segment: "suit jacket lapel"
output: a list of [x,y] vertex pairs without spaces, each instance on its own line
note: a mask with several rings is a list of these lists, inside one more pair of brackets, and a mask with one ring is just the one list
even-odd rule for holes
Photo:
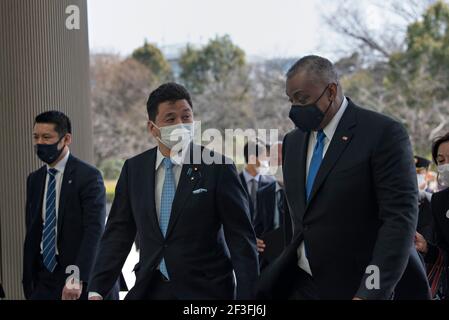
[[150,150],[150,151],[143,161],[142,165],[139,168],[140,174],[138,176],[139,181],[135,184],[140,187],[137,188],[141,193],[136,198],[139,202],[139,206],[144,214],[149,214],[150,216],[153,227],[162,239],[163,235],[159,223],[156,210],[155,199],[155,187],[156,165],[157,147]]
[[324,157],[316,177],[314,183],[310,197],[306,207],[306,210],[328,175],[337,162],[343,152],[349,144],[353,135],[352,129],[356,123],[356,114],[351,102],[350,102],[345,111],[335,132],[325,156]]
[[284,163],[284,165],[289,167],[285,170],[289,172],[289,179],[285,182],[288,187],[287,187],[290,191],[286,193],[288,204],[295,209],[291,212],[298,212],[300,220],[303,217],[306,204],[306,196],[305,181],[308,144],[310,133],[304,133],[298,129],[297,130],[292,138],[293,142],[289,144],[289,150],[286,151],[290,160]]
[[242,185],[247,193],[248,194],[249,194],[248,187],[247,189],[247,185],[243,172],[243,170],[239,175]]
[[[269,191],[270,196],[268,200],[270,204],[267,208],[274,208],[273,212],[276,212],[277,200],[276,188],[277,184],[276,182],[269,186],[270,190]],[[265,223],[268,227],[267,230],[270,230],[274,229],[274,221],[273,216],[269,214],[265,214]]]
[[[183,164],[182,169],[178,184],[175,195],[172,205],[172,209],[166,236],[167,237],[169,236],[181,214],[185,203],[189,198],[194,190],[196,186],[201,179],[201,174],[200,165],[192,164]],[[194,148],[198,148],[201,146],[194,146]]]
[[308,146],[311,132],[307,133],[302,135],[302,140],[300,146],[299,173],[299,197],[300,213],[304,213],[307,201],[306,196],[306,185],[305,187],[306,177],[307,160]]
[[58,216],[57,222],[58,226],[58,240],[61,234],[60,230],[62,229],[63,224],[63,220],[65,213],[66,204],[68,200],[72,190],[72,182],[75,176],[76,169],[73,156],[69,154],[69,157],[65,167],[64,172],[59,199]]
[[36,174],[36,183],[34,188],[33,186],[33,191],[37,192],[36,193],[29,196],[35,198],[37,198],[35,202],[37,205],[33,208],[32,225],[38,221],[42,221],[42,216],[43,200],[45,188],[46,178],[47,173],[46,166],[43,166]]

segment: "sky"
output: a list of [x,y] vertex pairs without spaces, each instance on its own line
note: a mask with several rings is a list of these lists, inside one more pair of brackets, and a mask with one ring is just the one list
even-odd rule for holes
[[[327,27],[322,19],[321,11],[332,12],[336,1],[326,0],[88,0],[89,38],[91,51],[96,53],[101,52],[112,52],[127,56],[136,48],[142,45],[145,39],[161,47],[177,45],[183,46],[187,43],[202,45],[216,36],[230,35],[232,41],[244,50],[249,57],[266,58],[296,57],[308,54],[320,54],[331,58],[335,53],[333,49],[334,43],[339,41],[337,36]],[[375,20],[380,18],[372,14],[369,18]]]

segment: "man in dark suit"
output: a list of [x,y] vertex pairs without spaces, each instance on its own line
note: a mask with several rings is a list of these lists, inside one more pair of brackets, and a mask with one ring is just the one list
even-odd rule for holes
[[258,250],[260,254],[260,261],[261,269],[263,269],[275,258],[280,255],[284,248],[288,245],[291,240],[292,234],[292,228],[290,216],[288,210],[288,206],[286,205],[282,171],[282,143],[277,143],[270,146],[270,173],[275,177],[274,181],[260,188],[257,193],[257,216],[254,223],[254,227],[258,243]]
[[392,299],[396,285],[401,279],[412,280],[412,296],[417,299],[429,299],[429,291],[426,275],[413,243],[417,222],[418,192],[412,150],[407,133],[401,124],[383,115],[360,108],[344,96],[335,68],[329,60],[316,56],[307,56],[296,62],[287,73],[286,92],[293,105],[290,112],[290,117],[297,127],[285,136],[283,149],[285,190],[294,228],[294,234],[292,242],[275,262],[268,266],[259,283],[259,296],[266,298],[274,294],[293,299]]
[[27,182],[26,221],[26,235],[24,245],[23,274],[23,286],[26,299],[74,300],[87,298],[86,286],[90,276],[98,246],[105,225],[105,190],[101,174],[97,169],[71,155],[69,148],[72,139],[70,119],[60,111],[48,111],[36,116],[33,132],[34,145],[37,155],[46,165],[29,175]]
[[[126,161],[117,185],[115,197],[100,248],[89,289],[90,299],[100,299],[108,291],[119,274],[137,233],[140,241],[140,258],[136,270],[136,282],[125,299],[150,299],[161,300],[184,299],[234,299],[234,270],[236,279],[236,297],[241,300],[254,298],[254,285],[258,276],[258,264],[255,235],[248,217],[249,208],[246,194],[239,180],[237,171],[231,160],[218,157],[222,163],[205,164],[202,156],[211,152],[190,142],[192,138],[193,114],[190,95],[184,87],[175,83],[168,83],[162,85],[150,94],[147,104],[149,132],[158,140],[158,146]],[[230,255],[230,259],[225,253],[224,239],[219,232],[222,226]]]
[[246,143],[244,147],[244,153],[245,167],[239,175],[242,184],[248,196],[250,208],[250,214],[253,225],[257,216],[257,191],[261,188],[275,181],[271,176],[268,175],[269,167],[269,162],[267,158],[267,152],[269,152],[269,146],[258,142],[251,142]]

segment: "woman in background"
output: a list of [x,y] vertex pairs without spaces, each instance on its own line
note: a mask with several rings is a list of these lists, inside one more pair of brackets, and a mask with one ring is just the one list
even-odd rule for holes
[[433,298],[442,299],[449,299],[448,291],[449,283],[448,265],[449,243],[449,149],[449,132],[435,141],[432,146],[432,157],[438,169],[438,182],[441,187],[440,191],[433,194],[431,201],[432,214],[434,219],[435,226],[436,239],[435,243],[427,242],[421,234],[416,233],[415,240],[416,249],[424,255],[426,264],[428,265],[428,276],[432,291]]

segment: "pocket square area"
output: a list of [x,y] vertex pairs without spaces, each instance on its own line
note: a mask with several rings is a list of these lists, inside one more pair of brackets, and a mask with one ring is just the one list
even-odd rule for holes
[[194,190],[192,193],[194,194],[198,194],[203,193],[209,191],[206,189],[201,188],[201,189]]

